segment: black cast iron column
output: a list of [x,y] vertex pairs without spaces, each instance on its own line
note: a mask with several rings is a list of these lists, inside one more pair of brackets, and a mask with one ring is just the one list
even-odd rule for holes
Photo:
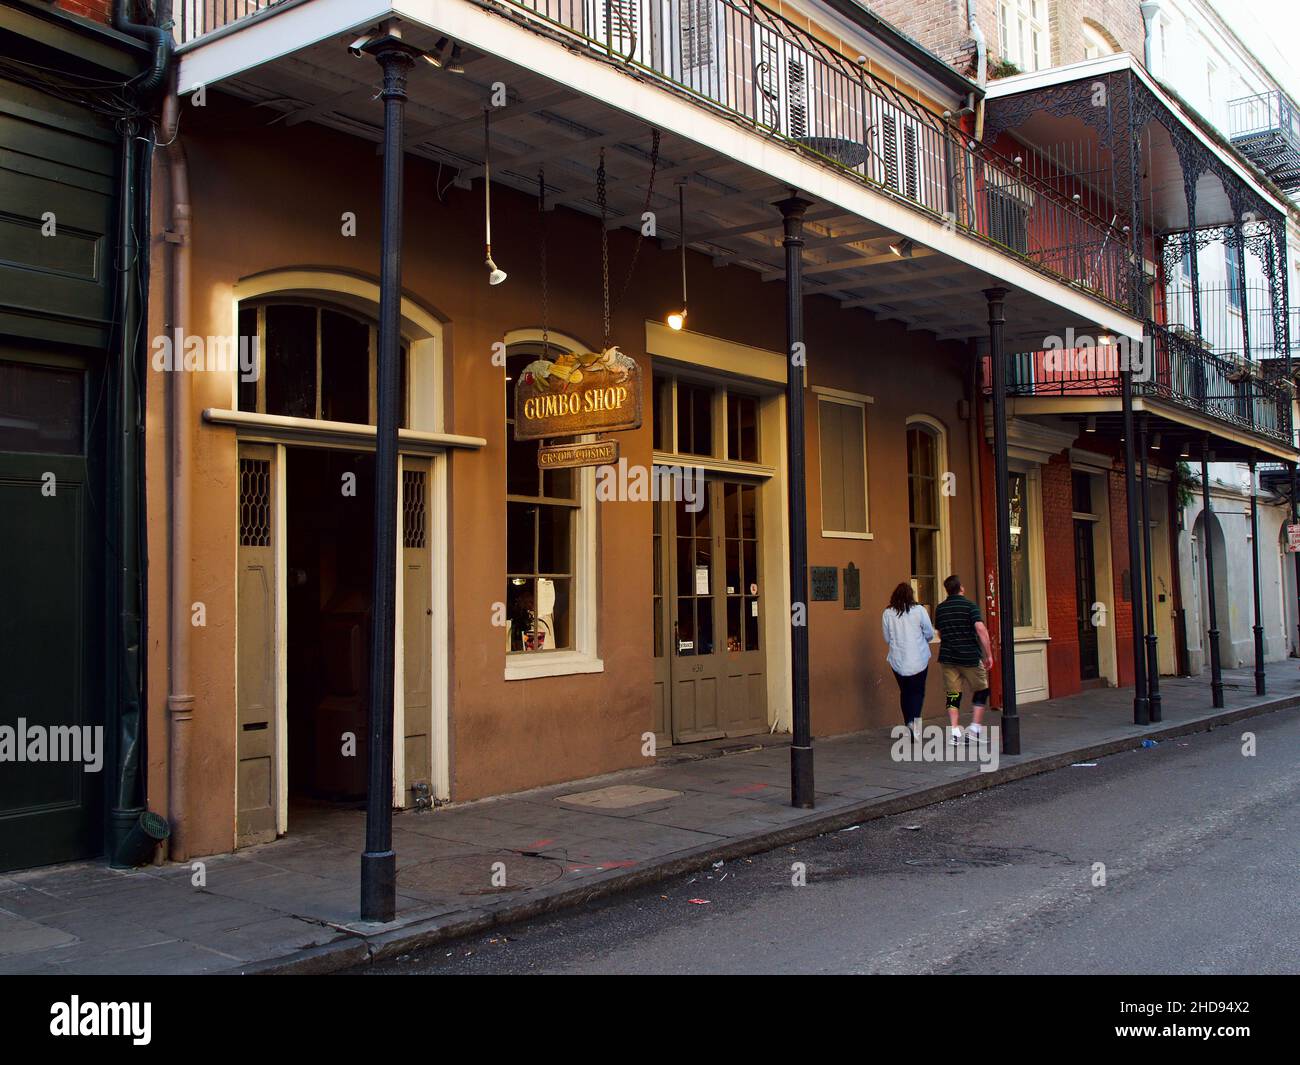
[[1131,608],[1134,678],[1134,724],[1148,725],[1150,709],[1147,693],[1142,593],[1137,584],[1137,567],[1142,559],[1138,528],[1138,489],[1135,468],[1135,422],[1132,404],[1132,367],[1122,364],[1120,369],[1124,441],[1127,527],[1129,559],[1129,577],[1128,586]]
[[[1297,494],[1298,483],[1297,472],[1297,463],[1289,463],[1290,476],[1291,524],[1300,523],[1300,498]],[[1300,552],[1295,552],[1294,556],[1296,575],[1296,601],[1297,655],[1300,655]]]
[[392,845],[392,817],[394,705],[398,407],[399,401],[399,327],[403,210],[404,112],[407,74],[413,62],[412,51],[395,36],[386,35],[372,42],[367,50],[375,55],[382,69],[384,111],[382,237],[377,382],[377,430],[375,468],[374,546],[369,691],[369,763],[365,849],[361,863],[361,920],[386,923],[395,917],[396,857]]
[[1141,454],[1141,476],[1140,483],[1143,562],[1142,571],[1144,588],[1146,633],[1145,638],[1148,687],[1148,706],[1150,723],[1162,721],[1159,682],[1157,634],[1154,605],[1148,472],[1148,453],[1147,416],[1143,414],[1140,421],[1139,450]]
[[1008,289],[993,286],[983,292],[988,303],[989,351],[991,370],[993,441],[995,465],[995,492],[998,588],[997,603],[999,626],[999,647],[1002,696],[1002,753],[1015,756],[1021,752],[1019,721],[1016,695],[1014,629],[1011,605],[1014,597],[1011,567],[1011,559],[1006,412],[1006,360],[1003,348],[1004,304]]
[[1216,708],[1224,707],[1224,698],[1221,671],[1215,589],[1211,523],[1213,517],[1211,509],[1208,470],[1209,445],[1207,437],[1202,446],[1201,465],[1204,542],[1202,546],[1207,584],[1209,658],[1211,666],[1212,704]]
[[791,641],[792,659],[792,693],[791,806],[814,808],[814,769],[809,696],[809,625],[806,495],[804,452],[804,400],[806,353],[803,338],[802,265],[803,238],[802,234],[803,216],[811,202],[794,194],[776,204],[783,214],[787,307],[787,410],[788,512],[792,617]]
[[1266,681],[1264,667],[1264,646],[1259,564],[1258,526],[1256,472],[1256,460],[1253,455],[1249,463],[1250,481],[1250,506],[1254,623],[1253,629],[1255,664],[1255,686],[1256,694],[1262,696],[1266,694]]

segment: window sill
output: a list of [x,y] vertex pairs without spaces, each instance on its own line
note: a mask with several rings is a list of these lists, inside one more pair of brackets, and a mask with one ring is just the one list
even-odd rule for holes
[[578,651],[547,652],[514,654],[507,657],[503,678],[507,681],[525,680],[539,678],[604,672],[603,660],[594,655]]
[[874,539],[874,535],[869,532],[854,532],[832,531],[822,530],[821,534],[822,538],[865,540],[869,541]]

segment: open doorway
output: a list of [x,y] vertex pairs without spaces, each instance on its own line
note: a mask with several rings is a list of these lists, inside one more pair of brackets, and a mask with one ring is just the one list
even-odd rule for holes
[[374,456],[367,453],[291,447],[286,449],[287,467],[286,490],[288,792],[292,803],[362,802],[366,797],[370,635],[372,597]]

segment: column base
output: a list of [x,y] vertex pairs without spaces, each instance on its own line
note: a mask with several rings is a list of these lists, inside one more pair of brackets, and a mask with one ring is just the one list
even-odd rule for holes
[[396,875],[396,861],[395,850],[380,852],[364,852],[361,861],[361,875],[360,920],[385,924],[394,919],[395,913]]
[[813,749],[811,745],[806,747],[798,746],[791,746],[791,806],[804,809],[813,809],[815,805],[814,786],[814,764]]

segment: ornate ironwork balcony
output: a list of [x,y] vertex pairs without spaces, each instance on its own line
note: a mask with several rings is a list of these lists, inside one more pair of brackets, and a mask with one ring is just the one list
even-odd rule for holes
[[1229,101],[1229,132],[1233,146],[1250,159],[1282,189],[1290,191],[1300,187],[1300,111],[1282,92],[1276,90]]
[[[1137,297],[1128,236],[1055,188],[1053,182],[973,139],[890,84],[760,4],[734,0],[505,0],[499,5],[548,32],[559,33],[595,57],[624,66],[852,178],[1034,266],[1044,274],[1135,314]],[[182,42],[192,41],[233,21],[267,12],[286,0],[199,0],[182,5],[177,29]]]
[[1008,356],[1008,394],[1017,396],[1069,398],[1116,397],[1121,392],[1120,361],[1128,354],[1134,371],[1133,394],[1166,402],[1273,440],[1290,443],[1293,389],[1289,381],[1264,365],[1248,363],[1216,353],[1195,337],[1179,329],[1148,322],[1146,339],[1141,353],[1122,352],[1116,347],[1099,346],[1063,351],[1018,353]]

